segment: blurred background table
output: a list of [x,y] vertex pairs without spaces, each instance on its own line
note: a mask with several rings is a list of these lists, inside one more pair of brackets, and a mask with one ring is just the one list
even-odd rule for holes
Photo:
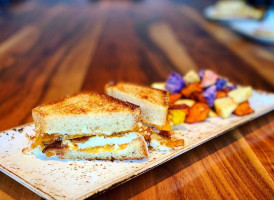
[[[50,102],[82,90],[93,90],[102,93],[104,84],[111,80],[122,80],[145,84],[157,81],[164,81],[172,71],[184,73],[191,69],[209,68],[237,83],[251,85],[255,88],[273,92],[274,80],[274,47],[256,44],[239,36],[225,27],[205,20],[202,15],[203,8],[215,2],[208,0],[199,1],[195,0],[188,1],[146,0],[116,1],[60,0],[51,1],[45,0],[14,1],[0,10],[0,131],[32,121],[31,109],[40,104]],[[97,199],[274,199],[273,167],[274,157],[274,116],[272,112],[225,134],[148,172],[95,198]],[[0,199],[41,199],[37,195],[0,172]]]

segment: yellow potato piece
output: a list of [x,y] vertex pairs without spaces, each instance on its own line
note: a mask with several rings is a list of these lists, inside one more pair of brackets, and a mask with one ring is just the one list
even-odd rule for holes
[[166,90],[165,87],[165,82],[154,82],[156,83],[152,83],[151,86],[151,87],[155,89]]
[[214,117],[218,117],[218,116],[214,111],[210,109],[209,114],[208,116],[212,118]]
[[219,115],[224,118],[225,118],[229,117],[236,108],[237,107],[237,103],[230,97],[225,97],[223,98],[219,98],[214,101],[214,106],[217,113]]
[[233,98],[234,101],[239,104],[240,103],[244,102],[245,101],[250,97],[252,96],[252,87],[248,86],[246,87],[241,87],[236,89],[229,92],[228,95],[229,97]]
[[183,77],[187,84],[193,83],[200,82],[200,78],[198,74],[193,70],[190,71]]
[[172,121],[174,125],[178,125],[179,124],[184,123],[186,115],[186,113],[182,110],[169,110],[169,112],[172,116]]
[[195,103],[195,101],[191,99],[182,99],[178,100],[173,104],[177,105],[184,104],[190,107],[194,105]]

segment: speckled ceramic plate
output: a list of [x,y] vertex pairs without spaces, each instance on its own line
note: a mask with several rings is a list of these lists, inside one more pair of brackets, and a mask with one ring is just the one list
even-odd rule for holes
[[255,112],[250,115],[242,117],[232,116],[225,120],[218,118],[211,118],[204,122],[190,125],[185,124],[175,127],[177,134],[185,138],[186,144],[184,148],[165,153],[155,152],[150,153],[149,158],[144,160],[134,161],[118,161],[112,162],[106,161],[62,160],[50,158],[46,158],[41,155],[26,155],[22,153],[22,149],[27,146],[27,142],[26,133],[30,135],[34,134],[34,124],[28,124],[0,133],[0,170],[25,186],[37,194],[47,199],[83,199],[103,191],[113,186],[126,181],[143,173],[154,167],[159,165],[191,149],[196,147],[209,140],[237,126],[253,119],[273,110],[274,106],[274,94],[269,94],[262,92],[254,91],[253,95],[250,99],[250,103]]

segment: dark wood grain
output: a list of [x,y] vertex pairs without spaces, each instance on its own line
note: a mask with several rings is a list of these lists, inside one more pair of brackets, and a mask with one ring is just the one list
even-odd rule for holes
[[[239,84],[251,85],[255,88],[272,91],[274,87],[274,47],[259,45],[239,36],[224,26],[206,21],[201,14],[204,7],[215,1],[145,0],[102,1],[82,0],[71,1],[61,0],[52,1],[40,0],[12,2],[9,7],[1,8],[0,17],[0,131],[31,121],[31,109],[42,103],[50,102],[71,94],[84,90],[103,92],[104,84],[111,80],[122,80],[145,84],[157,81],[164,81],[173,70],[183,73],[191,69],[209,68]],[[274,113],[272,112],[211,141],[103,194],[94,199],[274,199],[274,162]],[[0,199],[41,199],[39,197],[1,172],[0,177]]]

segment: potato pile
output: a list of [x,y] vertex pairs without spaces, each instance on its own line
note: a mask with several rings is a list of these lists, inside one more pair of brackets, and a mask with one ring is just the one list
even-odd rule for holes
[[153,83],[151,86],[153,88],[165,90],[169,91],[169,112],[168,117],[173,123],[175,125],[183,123],[193,123],[205,121],[209,117],[215,117],[220,116],[223,118],[229,117],[232,113],[238,116],[246,115],[255,112],[249,105],[248,98],[252,96],[252,87],[248,86],[237,86],[220,77],[214,72],[210,70],[200,70],[198,74],[192,70],[182,77],[181,75],[175,72],[171,74],[166,82]]

